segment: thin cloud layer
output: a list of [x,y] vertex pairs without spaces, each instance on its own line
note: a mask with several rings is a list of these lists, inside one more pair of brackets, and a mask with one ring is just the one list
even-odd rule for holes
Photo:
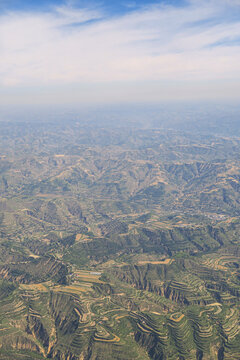
[[[212,88],[221,81],[226,85],[227,97],[235,94],[236,88],[235,82],[240,79],[240,19],[236,15],[240,4],[239,0],[193,1],[184,6],[150,5],[122,15],[106,14],[102,8],[74,8],[70,6],[55,7],[50,11],[41,12],[13,11],[0,16],[0,88],[9,91],[18,89],[58,86],[64,91],[65,86],[87,84],[92,85],[97,84],[98,91],[106,91],[105,86],[111,94],[115,85],[111,88],[111,83],[119,83],[122,88],[134,83],[148,84],[148,100],[151,100],[151,82],[153,91],[156,91],[156,82],[159,83],[159,90],[169,82],[173,85],[175,81],[181,93],[191,82],[197,97],[197,88],[210,83]],[[235,84],[231,91],[231,83]]]

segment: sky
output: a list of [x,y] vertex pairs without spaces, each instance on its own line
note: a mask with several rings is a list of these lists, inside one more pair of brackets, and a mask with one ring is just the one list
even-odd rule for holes
[[0,0],[0,105],[55,104],[72,104],[157,103],[165,101],[207,100],[212,101],[240,101],[240,0],[125,0],[72,0],[67,1],[51,0]]

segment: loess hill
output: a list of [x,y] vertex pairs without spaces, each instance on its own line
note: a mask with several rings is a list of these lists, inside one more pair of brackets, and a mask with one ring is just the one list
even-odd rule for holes
[[240,138],[232,135],[220,135],[189,131],[124,126],[120,127],[103,127],[71,121],[67,123],[59,121],[42,123],[0,122],[0,359],[117,360],[194,360],[240,360]]

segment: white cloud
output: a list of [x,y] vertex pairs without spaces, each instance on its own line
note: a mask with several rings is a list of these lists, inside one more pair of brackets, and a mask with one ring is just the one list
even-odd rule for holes
[[182,82],[182,86],[188,82],[193,83],[195,89],[198,82],[215,82],[220,80],[232,82],[240,78],[240,45],[229,46],[231,41],[235,41],[239,37],[240,31],[240,22],[233,22],[224,20],[224,11],[227,3],[238,4],[237,0],[223,0],[217,3],[213,1],[191,1],[188,6],[178,8],[167,6],[154,6],[133,12],[123,16],[105,17],[103,13],[90,9],[74,9],[69,6],[55,8],[52,12],[45,13],[11,12],[0,17],[0,87],[5,88],[17,88],[45,86],[58,86],[63,88],[67,84],[103,84],[108,84],[108,89],[111,82],[120,82],[128,86],[129,82],[154,82]]

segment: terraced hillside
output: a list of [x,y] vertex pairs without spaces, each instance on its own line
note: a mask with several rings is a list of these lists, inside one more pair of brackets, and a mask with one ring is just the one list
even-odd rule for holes
[[102,128],[75,122],[63,123],[28,123],[0,123],[0,359],[115,360],[135,359],[144,360],[240,359],[240,205],[240,164],[239,159],[240,139],[236,137],[196,134],[173,130],[110,127]]

